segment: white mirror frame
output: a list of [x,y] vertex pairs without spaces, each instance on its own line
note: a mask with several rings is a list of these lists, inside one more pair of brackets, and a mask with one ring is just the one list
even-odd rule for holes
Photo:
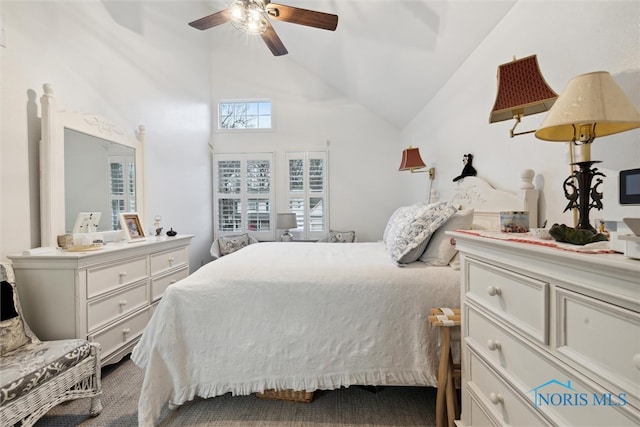
[[64,132],[65,128],[124,145],[135,149],[136,175],[136,209],[141,218],[145,217],[143,144],[144,140],[144,126],[139,126],[137,137],[120,130],[103,117],[96,115],[56,110],[53,87],[49,84],[44,84],[41,100],[41,115],[40,168],[40,210],[41,232],[41,247],[57,247],[57,236],[65,233],[65,189]]

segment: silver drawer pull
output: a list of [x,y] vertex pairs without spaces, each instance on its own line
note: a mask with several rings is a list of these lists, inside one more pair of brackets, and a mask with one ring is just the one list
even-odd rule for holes
[[499,341],[490,339],[487,343],[489,350],[493,351],[497,350],[501,350],[501,344]]
[[128,335],[131,331],[130,328],[126,328],[122,330],[122,331],[124,335]]
[[127,273],[126,271],[122,271],[120,272],[119,273],[119,277],[122,278],[126,277]]
[[491,296],[501,295],[502,293],[502,289],[494,286],[489,286],[487,290],[488,294]]
[[122,306],[127,305],[128,301],[126,300],[121,300],[120,302],[119,300],[119,305]]
[[503,396],[499,393],[490,393],[489,395],[489,399],[493,404],[497,404],[496,405],[504,402]]
[[176,258],[172,257],[168,259],[169,264],[172,265],[175,260],[175,259]]
[[633,356],[633,362],[637,370],[640,370],[640,353],[638,353]]

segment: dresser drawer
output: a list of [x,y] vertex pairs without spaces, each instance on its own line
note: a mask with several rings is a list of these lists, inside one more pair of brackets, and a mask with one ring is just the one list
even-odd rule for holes
[[466,318],[468,335],[466,339],[469,345],[484,358],[497,367],[501,368],[525,389],[529,390],[540,384],[549,375],[557,374],[550,365],[529,347],[516,339],[506,330],[498,326],[482,314],[474,309],[466,307],[465,314]]
[[188,251],[186,247],[176,249],[157,253],[151,255],[151,274],[156,275],[165,271],[187,264],[188,258]]
[[587,296],[578,294],[558,287],[556,292],[558,327],[557,350],[569,358],[572,364],[576,363],[599,376],[612,385],[614,392],[625,391],[636,406],[640,408],[640,366],[635,365],[634,358],[640,359],[640,314]]
[[487,365],[473,352],[470,352],[470,373],[469,382],[466,386],[470,387],[477,396],[479,405],[487,409],[487,412],[491,412],[496,419],[500,421],[500,424],[518,426],[541,426],[550,425],[541,416],[536,413],[532,405],[524,400],[509,386]]
[[105,358],[126,344],[130,343],[138,338],[142,333],[146,325],[150,319],[149,309],[147,308],[134,314],[130,317],[124,319],[98,332],[89,335],[89,340],[98,342],[102,345],[101,357]]
[[[541,352],[511,337],[509,332],[492,324],[489,320],[474,310],[467,310],[469,333],[467,343],[472,349],[472,361],[480,355],[488,361],[503,377],[508,378],[515,388],[519,389],[533,407],[538,407],[538,412],[543,413],[557,425],[595,426],[609,425],[613,426],[636,425],[630,418],[635,411],[631,408],[618,408],[615,398],[607,391],[582,382],[577,375],[572,375],[572,371],[563,369],[552,359],[543,356]],[[472,365],[472,377],[475,375]]]
[[477,302],[529,336],[543,344],[548,344],[548,318],[549,284],[517,273],[502,269],[468,258],[466,265],[466,297]]
[[100,298],[94,299],[87,303],[87,329],[90,333],[103,326],[113,321],[148,305],[149,301],[148,282],[146,280],[140,283],[115,294]]
[[177,271],[161,276],[152,278],[151,283],[151,301],[159,300],[162,296],[167,287],[188,276],[189,271],[187,266]]
[[146,257],[139,257],[115,264],[110,264],[94,268],[90,268],[87,272],[87,297],[90,298],[135,282],[145,279],[149,276]]
[[469,409],[470,419],[469,426],[478,427],[493,427],[497,426],[490,418],[477,400],[475,395],[471,394],[471,398],[469,400]]

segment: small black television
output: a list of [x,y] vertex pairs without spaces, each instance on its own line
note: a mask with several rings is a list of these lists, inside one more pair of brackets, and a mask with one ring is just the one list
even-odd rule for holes
[[623,170],[619,172],[619,203],[626,205],[640,205],[640,167],[635,169]]

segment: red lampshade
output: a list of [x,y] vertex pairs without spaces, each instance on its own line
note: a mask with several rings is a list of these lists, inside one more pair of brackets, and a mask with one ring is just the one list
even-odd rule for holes
[[423,161],[421,157],[419,152],[419,148],[414,148],[410,146],[409,148],[403,150],[401,164],[399,168],[399,171],[418,169],[426,167],[426,165]]
[[516,116],[525,116],[542,112],[549,110],[558,96],[548,85],[541,73],[538,64],[536,55],[532,55],[499,66],[497,78],[498,88],[495,102],[490,115],[489,123],[512,119]]

